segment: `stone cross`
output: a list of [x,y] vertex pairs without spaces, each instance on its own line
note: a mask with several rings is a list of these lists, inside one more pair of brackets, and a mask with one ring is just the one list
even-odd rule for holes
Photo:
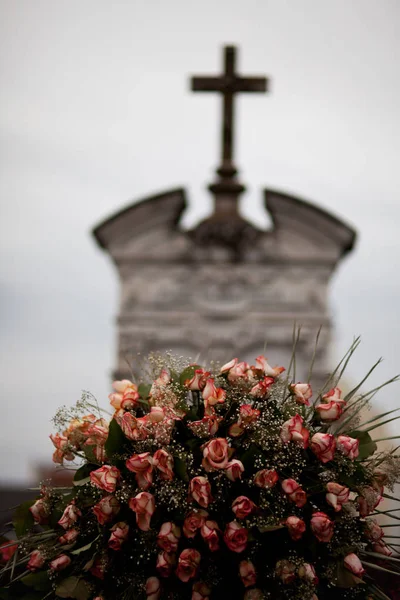
[[227,45],[224,49],[224,73],[220,76],[196,76],[192,78],[192,90],[196,92],[218,92],[222,95],[223,103],[222,137],[221,152],[221,165],[216,171],[223,181],[231,180],[235,177],[237,170],[233,162],[234,138],[234,98],[237,93],[242,92],[267,92],[268,79],[264,77],[242,77],[236,73],[236,47]]

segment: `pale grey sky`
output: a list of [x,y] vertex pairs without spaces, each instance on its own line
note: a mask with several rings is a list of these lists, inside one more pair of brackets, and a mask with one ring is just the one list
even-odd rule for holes
[[[308,198],[357,227],[359,239],[356,251],[341,265],[332,283],[331,305],[337,323],[333,359],[338,358],[358,333],[364,342],[353,363],[351,378],[357,381],[381,354],[386,360],[371,381],[374,385],[400,371],[399,281],[400,255],[399,223],[400,87],[398,69],[400,58],[400,4],[395,0],[202,0],[131,0],[0,0],[0,191],[2,216],[0,225],[1,271],[1,404],[0,480],[25,480],[34,464],[51,458],[50,419],[59,405],[73,403],[85,388],[105,403],[109,388],[108,374],[113,365],[115,346],[114,323],[118,293],[116,272],[89,235],[92,226],[132,200],[177,186],[187,187],[191,203],[185,222],[190,225],[212,208],[204,185],[211,180],[218,153],[219,101],[211,95],[189,94],[188,75],[220,72],[222,44],[234,43],[240,46],[239,67],[245,74],[267,74],[272,78],[271,94],[240,97],[238,104],[238,162],[249,191],[243,201],[243,214],[266,226],[269,222],[261,210],[262,187],[273,187]],[[387,407],[398,405],[400,387],[380,396]]]

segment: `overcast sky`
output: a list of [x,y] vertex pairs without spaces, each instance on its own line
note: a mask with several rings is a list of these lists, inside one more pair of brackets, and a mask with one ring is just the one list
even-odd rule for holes
[[[350,378],[356,382],[379,356],[386,358],[371,386],[400,371],[399,277],[400,261],[399,221],[400,91],[398,68],[400,60],[400,3],[396,0],[201,0],[113,0],[0,0],[0,55],[1,339],[0,343],[1,403],[0,480],[26,480],[35,464],[51,457],[50,419],[59,405],[75,402],[83,388],[91,390],[104,404],[109,390],[109,373],[114,363],[118,280],[108,257],[97,248],[90,232],[92,226],[133,200],[178,186],[187,188],[191,204],[184,221],[189,226],[212,209],[205,187],[217,163],[219,103],[215,96],[189,93],[188,75],[220,72],[222,44],[234,43],[240,46],[239,67],[244,74],[266,74],[272,78],[271,94],[240,97],[238,104],[238,162],[249,191],[243,199],[242,213],[266,228],[268,219],[262,210],[262,188],[272,187],[310,199],[355,226],[360,234],[355,252],[340,265],[331,285],[331,305],[336,325],[333,360],[339,358],[357,333],[364,341],[354,360]],[[381,403],[389,408],[398,405],[400,386],[381,396]]]

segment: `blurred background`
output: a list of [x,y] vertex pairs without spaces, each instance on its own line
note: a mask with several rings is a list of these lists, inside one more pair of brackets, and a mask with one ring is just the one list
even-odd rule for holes
[[[271,225],[262,207],[262,188],[270,187],[310,199],[356,228],[359,235],[355,251],[341,264],[331,284],[330,302],[336,326],[330,357],[333,365],[345,353],[355,335],[361,334],[362,341],[348,374],[356,384],[380,355],[386,358],[370,381],[370,388],[400,372],[399,270],[400,260],[398,177],[400,149],[399,4],[396,0],[263,0],[144,1],[70,0],[0,0],[0,185],[1,307],[0,372],[1,398],[0,485],[24,486],[36,479],[35,468],[50,463],[53,448],[48,436],[52,431],[51,418],[60,405],[73,403],[88,389],[106,406],[116,351],[115,318],[118,306],[118,276],[108,256],[100,251],[90,233],[92,227],[129,202],[174,187],[186,187],[191,204],[184,217],[185,226],[192,226],[212,210],[211,198],[204,185],[212,180],[219,152],[219,97],[189,93],[189,75],[221,72],[221,46],[232,43],[240,47],[239,70],[245,74],[268,75],[271,79],[271,93],[263,97],[247,95],[237,99],[237,161],[248,190],[241,201],[242,214],[262,228]],[[400,388],[395,385],[376,398],[383,411],[399,405]],[[396,421],[386,428],[385,435],[397,435]]]

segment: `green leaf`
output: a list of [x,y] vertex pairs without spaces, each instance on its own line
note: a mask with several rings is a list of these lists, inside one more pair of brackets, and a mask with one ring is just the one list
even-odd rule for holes
[[184,369],[180,375],[179,380],[182,386],[183,384],[184,386],[185,381],[189,379],[189,380],[193,378],[196,370],[202,368],[198,365],[192,365]]
[[48,575],[47,571],[41,571],[29,574],[22,578],[21,581],[25,586],[30,587],[37,591],[46,591],[50,589],[51,585]]
[[112,419],[110,423],[108,436],[105,445],[105,449],[106,455],[110,458],[117,453],[121,453],[122,448],[126,442],[126,438],[121,428],[115,419]]
[[185,461],[178,457],[174,457],[174,471],[177,476],[182,480],[187,482],[188,480],[189,482],[189,477],[187,473],[187,466]]
[[73,485],[79,487],[85,485],[90,482],[90,476],[89,476],[77,481],[73,481]]
[[359,440],[359,453],[358,460],[363,460],[367,458],[373,454],[377,449],[377,444],[373,441],[371,437],[367,432],[363,431],[352,431],[347,434],[348,436]]
[[99,468],[99,465],[94,464],[90,463],[86,463],[76,471],[73,480],[73,485],[83,485],[85,484],[81,483],[84,479],[87,479],[90,475],[91,472]]
[[88,600],[90,593],[88,586],[84,580],[74,576],[72,576],[65,579],[57,586],[56,591],[56,595],[62,598],[73,598],[77,600]]
[[76,555],[77,555],[90,549],[93,544],[98,538],[99,537],[97,537],[89,543],[84,546],[77,549],[71,552],[71,554]]
[[151,384],[149,384],[141,383],[138,387],[138,392],[142,401],[146,401],[144,403],[148,404],[147,399],[149,395],[151,387]]
[[266,533],[276,531],[281,529],[285,527],[282,525],[271,525],[269,526],[259,526],[257,527],[261,534],[262,533]]
[[19,505],[15,511],[13,517],[12,521],[14,526],[17,537],[21,537],[26,534],[26,532],[32,528],[34,524],[34,520],[29,508],[34,504],[34,500],[28,500]]
[[336,574],[333,578],[332,583],[338,587],[343,588],[351,588],[364,583],[362,580],[345,568],[343,564],[339,563],[338,562]]

